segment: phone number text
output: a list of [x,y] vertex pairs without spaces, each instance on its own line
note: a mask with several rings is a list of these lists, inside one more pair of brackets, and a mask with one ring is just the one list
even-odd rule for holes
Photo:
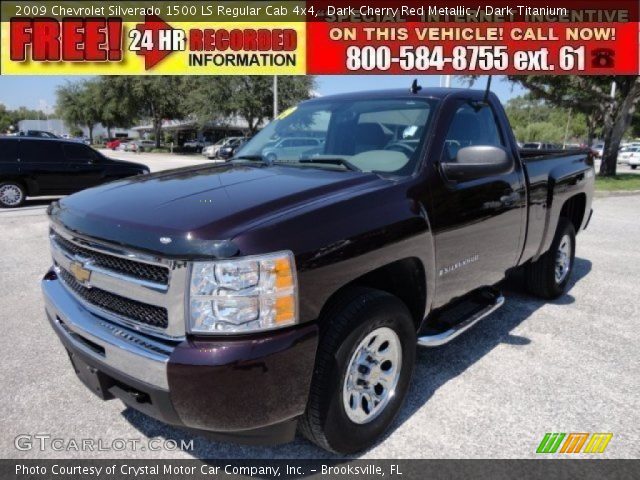
[[510,69],[525,71],[553,71],[557,69],[564,71],[585,70],[585,47],[564,46],[553,56],[548,48],[509,51],[507,46],[455,46],[450,54],[446,54],[443,46],[400,46],[397,55],[390,46],[349,46],[346,51],[346,68],[351,71],[370,71],[374,70],[385,71],[398,67],[404,71],[419,71],[452,69],[456,71],[504,71]]

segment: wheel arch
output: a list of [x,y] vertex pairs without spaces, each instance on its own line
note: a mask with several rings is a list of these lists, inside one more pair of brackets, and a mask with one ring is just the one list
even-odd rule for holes
[[573,225],[577,236],[585,220],[587,198],[585,193],[579,193],[565,200],[560,212],[560,218],[567,218]]
[[366,287],[386,292],[397,297],[406,305],[410,312],[417,330],[422,322],[427,303],[427,278],[423,262],[418,257],[407,257],[384,265],[374,269],[348,282],[333,293],[324,304],[320,313],[320,319],[326,318],[326,314],[339,299],[348,294],[349,290],[354,290],[358,287]]

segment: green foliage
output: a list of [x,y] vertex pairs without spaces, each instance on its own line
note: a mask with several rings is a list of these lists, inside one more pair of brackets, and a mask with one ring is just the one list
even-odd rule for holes
[[567,143],[586,143],[588,133],[584,114],[568,108],[556,107],[545,101],[536,99],[529,95],[512,98],[505,106],[506,112],[517,140],[521,142],[529,142],[538,141],[562,144],[565,142],[565,133]]
[[640,191],[640,175],[636,174],[629,173],[625,174],[620,174],[614,177],[608,176],[604,177],[600,175],[596,177],[596,190],[601,191]]
[[14,131],[18,131],[18,124],[21,120],[30,119],[42,119],[53,118],[53,115],[48,115],[41,111],[28,109],[23,107],[13,110],[9,109],[4,105],[0,103],[0,133],[9,132],[12,126]]
[[187,94],[183,89],[183,79],[178,76],[137,76],[131,77],[131,85],[132,103],[142,118],[149,118],[153,122],[156,146],[160,148],[162,121],[166,119],[182,119],[185,115],[183,108],[183,96]]
[[89,138],[93,143],[93,128],[101,119],[101,113],[100,102],[96,99],[100,99],[100,91],[99,80],[92,79],[78,83],[69,83],[57,89],[57,110],[65,122],[71,127],[86,126],[89,130]]
[[[520,84],[528,89],[533,98],[543,99],[558,107],[570,108],[585,115],[589,140],[593,139],[595,135],[600,134],[605,146],[599,174],[612,176],[616,174],[618,150],[622,139],[630,127],[640,96],[640,76],[590,76],[568,75],[520,75],[506,77],[509,81]],[[473,83],[478,76],[466,76]],[[615,94],[612,96],[612,83],[615,83]]]
[[[69,126],[87,126],[91,132],[95,124],[101,123],[109,130],[114,127],[129,127],[144,118],[152,122],[157,148],[162,140],[162,120],[191,118],[201,126],[211,123],[224,123],[234,115],[246,121],[252,134],[273,115],[273,76],[239,76],[235,77],[205,76],[184,77],[174,76],[109,76],[65,85],[57,90],[57,104],[58,112]],[[309,97],[314,84],[313,76],[279,76],[278,81],[279,107],[281,111]]]
[[[551,75],[535,76],[508,76],[510,81],[519,83],[528,89],[533,97],[546,100],[559,107],[571,108],[585,115],[589,140],[599,133],[604,141],[605,147],[600,169],[600,174],[615,176],[617,167],[617,156],[621,140],[630,127],[637,103],[640,99],[640,76],[580,76],[574,75],[558,76]],[[611,95],[612,82],[616,82],[615,96]]]
[[70,135],[73,137],[79,137],[83,135],[83,131],[79,128],[75,126],[70,129]]
[[113,127],[129,128],[135,123],[138,118],[138,106],[133,93],[132,84],[132,77],[126,76],[105,76],[98,79],[99,96],[96,100],[99,105],[100,113],[100,122],[109,130],[108,137],[112,137],[110,131]]
[[[201,125],[210,122],[218,122],[222,123],[230,117],[236,115],[246,121],[252,135],[266,121],[273,116],[273,76],[239,76],[235,77],[203,76],[204,77],[185,77],[185,89],[188,93],[183,100],[183,109],[187,112]],[[304,76],[278,76],[278,106],[281,111],[309,97],[314,84],[314,77]]]

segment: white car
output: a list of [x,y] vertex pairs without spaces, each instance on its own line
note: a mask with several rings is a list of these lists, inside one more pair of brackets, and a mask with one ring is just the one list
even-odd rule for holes
[[637,148],[636,151],[632,152],[630,156],[627,158],[625,163],[629,165],[631,169],[635,170],[640,164],[640,148]]
[[591,148],[597,158],[602,158],[604,150],[604,143],[600,143],[593,145]]
[[640,154],[640,147],[626,147],[621,150],[617,157],[617,162],[621,164],[629,164],[629,160],[632,156]]
[[277,160],[286,161],[297,161],[301,155],[310,151],[317,149],[322,146],[321,140],[313,137],[287,137],[280,140],[273,145],[263,149],[262,156],[271,163]]

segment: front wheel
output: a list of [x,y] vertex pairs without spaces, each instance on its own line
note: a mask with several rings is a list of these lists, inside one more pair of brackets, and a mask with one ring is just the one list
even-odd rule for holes
[[15,208],[21,206],[24,202],[26,197],[26,193],[23,187],[20,183],[10,181],[0,183],[0,207],[5,208]]
[[631,167],[630,165],[631,169],[635,170],[637,167],[637,165],[631,165]]
[[528,290],[535,295],[547,299],[554,299],[563,294],[570,279],[574,264],[576,242],[575,237],[575,230],[573,224],[566,218],[561,217],[551,248],[535,262],[528,265],[526,269],[527,285]]
[[342,454],[350,454],[367,449],[377,442],[392,423],[401,407],[409,386],[415,360],[416,346],[416,334],[413,319],[404,303],[396,297],[385,292],[364,288],[358,288],[344,293],[333,305],[323,320],[323,329],[307,409],[300,423],[302,433],[310,440],[325,449]]

